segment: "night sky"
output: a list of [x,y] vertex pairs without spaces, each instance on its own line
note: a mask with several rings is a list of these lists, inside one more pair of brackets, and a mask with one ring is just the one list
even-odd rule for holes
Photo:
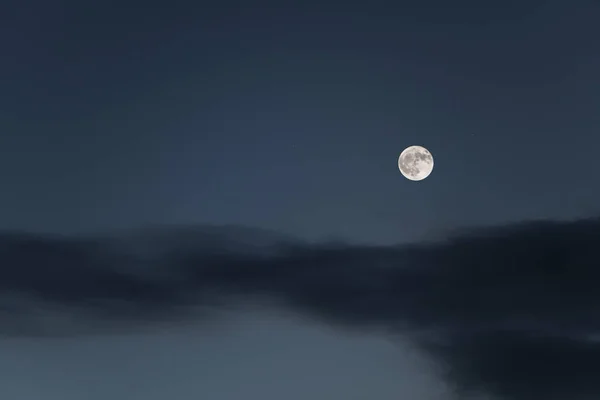
[[[373,246],[429,242],[466,227],[508,225],[534,220],[584,220],[600,215],[597,152],[600,142],[600,6],[597,2],[435,0],[349,3],[328,1],[277,2],[103,1],[93,5],[83,1],[8,0],[0,8],[0,231],[71,235],[64,245],[69,248],[80,237],[164,225],[251,227],[258,233],[321,243],[333,239]],[[259,399],[386,399],[445,400],[450,380],[438,375],[437,352],[406,338],[385,340],[386,334],[349,329],[347,325],[371,325],[369,318],[349,318],[341,308],[318,306],[307,300],[284,317],[264,309],[229,315],[222,322],[173,333],[149,329],[135,335],[86,335],[65,339],[13,337],[0,340],[0,398],[11,400],[39,398],[68,400],[200,398],[208,400]],[[436,168],[426,180],[412,183],[399,173],[396,160],[405,147],[417,144],[431,150]],[[10,232],[0,238],[0,269],[15,269],[17,256],[46,263],[46,249],[17,250]],[[27,286],[7,272],[4,285],[0,279],[0,313],[14,301],[7,299]],[[537,400],[540,392],[484,390],[481,399]],[[61,268],[47,276],[86,286]],[[600,231],[576,224],[555,235],[562,238],[568,232]],[[517,228],[508,231],[521,245],[531,239]],[[247,288],[279,294],[246,277]],[[480,243],[476,233],[466,239],[468,252]],[[471,320],[456,317],[450,325],[471,327]],[[410,324],[439,314],[411,314]],[[559,397],[578,400],[573,385]],[[438,258],[418,252],[417,258],[434,264]],[[305,263],[295,252],[285,263]],[[365,263],[378,263],[379,257],[368,253]],[[517,348],[530,338],[510,338]],[[481,381],[494,381],[492,367]],[[409,257],[391,256],[378,246],[386,260]],[[308,245],[300,253],[320,252]],[[340,292],[332,285],[330,302]],[[536,264],[553,259],[535,256]],[[362,307],[351,305],[353,316]],[[339,286],[347,284],[342,272]]]
[[[1,13],[2,64],[0,160],[3,188],[0,204],[1,220],[6,228],[73,232],[136,226],[149,223],[231,223],[271,228],[310,238],[333,236],[375,242],[410,240],[463,225],[547,217],[571,218],[599,210],[600,186],[595,184],[600,68],[598,5],[582,1],[567,7],[564,2],[505,1],[491,4],[473,1],[445,2],[421,1],[391,8],[372,3],[341,6],[319,2],[311,5],[258,4],[128,1],[90,6],[81,2],[21,3]],[[400,176],[396,163],[402,148],[419,143],[433,152],[437,168],[427,181],[414,184]]]

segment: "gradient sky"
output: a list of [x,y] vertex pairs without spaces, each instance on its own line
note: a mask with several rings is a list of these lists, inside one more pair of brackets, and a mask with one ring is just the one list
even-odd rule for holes
[[[310,239],[337,237],[379,244],[419,240],[464,226],[542,218],[573,218],[599,213],[598,154],[600,120],[600,7],[597,2],[433,0],[405,1],[392,6],[374,1],[342,4],[328,1],[278,2],[108,1],[104,2],[11,0],[0,6],[0,228],[45,232],[92,232],[157,223],[237,224],[271,229]],[[299,373],[282,371],[283,349],[329,359],[290,367],[325,373],[339,367],[340,380],[321,391],[306,392],[304,398],[337,400],[369,397],[340,386],[365,375],[373,399],[410,398],[416,400],[435,398],[427,389],[439,384],[406,360],[389,354],[405,351],[378,338],[344,337],[298,322],[291,325],[260,316],[235,322],[237,338],[176,339],[162,335],[129,343],[112,338],[93,339],[91,343],[0,343],[0,397],[10,400],[40,399],[81,399],[92,375],[100,393],[114,399],[201,398],[219,400],[245,398],[231,387],[222,395],[207,382],[218,382],[218,372],[204,370],[202,360],[219,358],[239,369],[240,377],[227,385],[243,385],[245,373],[256,368],[281,374],[273,387],[265,374],[261,387],[244,391],[265,400],[277,399],[294,390],[282,383]],[[423,182],[409,182],[397,170],[397,157],[404,148],[417,143],[430,149],[435,159],[435,171]],[[156,373],[168,380],[171,369],[157,370],[171,350],[145,351],[145,340],[160,342],[146,346],[170,346],[182,357],[177,378],[154,388]],[[257,359],[254,367],[240,366],[228,349],[238,345],[240,361],[266,354],[279,361]],[[127,376],[125,358],[133,360],[130,382],[118,377]],[[262,336],[246,325],[268,326]],[[394,368],[413,378],[400,382]],[[133,396],[130,385],[143,388]],[[190,348],[201,355],[190,357]]]
[[44,341],[34,340],[5,340],[0,343],[0,367],[3,398],[19,400],[42,398],[51,400],[164,399],[208,398],[212,400],[265,399],[269,400],[342,399],[360,400],[367,398],[394,400],[400,395],[419,400],[441,400],[444,387],[428,368],[427,362],[401,341],[391,342],[379,337],[325,331],[322,327],[302,321],[279,318],[260,312],[236,319],[226,328],[194,330],[120,337],[107,339],[89,338]]
[[[323,1],[298,5],[223,2],[219,5],[175,0],[167,2],[129,0],[99,3],[26,1],[2,6],[0,40],[2,51],[0,99],[0,170],[1,176],[0,219],[4,228],[73,232],[164,222],[232,223],[271,228],[310,238],[337,236],[373,242],[412,240],[457,226],[527,218],[572,217],[598,211],[600,192],[596,179],[600,92],[599,7],[595,2],[505,1],[496,3],[424,1],[406,2],[391,8],[372,2],[341,7]],[[397,171],[397,158],[402,149],[411,144],[423,144],[435,155],[436,169],[426,182],[407,182]]]

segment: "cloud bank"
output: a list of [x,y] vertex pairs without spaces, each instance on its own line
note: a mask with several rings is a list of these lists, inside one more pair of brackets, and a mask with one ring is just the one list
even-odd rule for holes
[[571,222],[534,222],[466,231],[436,243],[387,247],[307,244],[261,231],[231,227],[166,228],[125,237],[79,238],[55,237],[10,233],[0,234],[0,335],[32,335],[101,333],[117,327],[135,329],[163,322],[171,324],[200,321],[208,314],[217,314],[222,307],[258,300],[275,304],[329,324],[356,329],[377,329],[411,335],[416,344],[438,361],[444,376],[458,395],[483,395],[512,400],[600,398],[600,344],[594,338],[600,331],[600,218]]

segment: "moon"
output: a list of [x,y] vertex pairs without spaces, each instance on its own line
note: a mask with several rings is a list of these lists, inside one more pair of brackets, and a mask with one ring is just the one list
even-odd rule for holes
[[398,159],[398,167],[403,176],[412,181],[420,181],[428,177],[431,173],[434,166],[434,162],[432,154],[425,148],[421,146],[415,145],[414,146],[410,146],[403,150]]

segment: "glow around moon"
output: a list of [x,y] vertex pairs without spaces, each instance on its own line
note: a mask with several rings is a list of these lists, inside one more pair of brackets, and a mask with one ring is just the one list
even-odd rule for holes
[[400,155],[398,161],[398,167],[403,176],[412,181],[419,181],[428,177],[431,173],[433,169],[434,163],[432,154],[424,147],[415,145],[406,148]]

